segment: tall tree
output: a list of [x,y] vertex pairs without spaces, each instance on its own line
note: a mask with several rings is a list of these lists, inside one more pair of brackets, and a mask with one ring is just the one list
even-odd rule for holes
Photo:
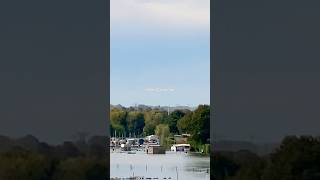
[[166,146],[167,144],[167,138],[168,138],[170,133],[169,126],[166,124],[160,124],[156,126],[155,133],[160,139],[160,143],[162,146]]
[[311,136],[305,136],[299,137],[293,136],[289,136],[284,139],[281,145],[275,152],[271,154],[270,159],[270,163],[265,172],[261,180],[276,180],[280,179],[297,180],[315,180],[320,179],[320,138],[316,138]]
[[126,118],[127,116],[127,112],[124,110],[119,109],[115,108],[111,110],[110,115],[110,119],[111,131],[112,135],[115,131],[118,133],[124,134],[125,135],[127,131],[127,122]]
[[185,112],[184,112],[180,110],[174,110],[174,111],[170,113],[169,117],[167,118],[166,122],[169,126],[170,130],[170,132],[175,134],[179,132],[177,125],[178,120],[185,116]]
[[166,112],[162,111],[151,110],[153,111],[148,111],[144,113],[145,122],[145,126],[143,130],[145,135],[150,135],[155,133],[155,130],[156,126],[164,122],[167,117],[167,116]]
[[183,118],[178,121],[177,125],[180,132],[181,133],[190,133],[191,135],[191,140],[201,144],[205,144],[210,137],[210,106],[206,105],[199,105],[197,109],[194,112],[186,114]]
[[127,118],[128,131],[129,133],[138,135],[142,134],[144,126],[144,114],[140,112],[136,111],[132,111],[128,113]]
[[193,112],[190,112],[186,114],[183,118],[179,119],[177,123],[177,127],[180,133],[180,134],[185,133],[191,133],[192,119]]
[[201,143],[208,143],[208,141],[207,141],[210,137],[210,106],[206,105],[199,105],[197,109],[194,112],[192,118],[192,126],[190,127],[191,129],[192,135],[192,139]]

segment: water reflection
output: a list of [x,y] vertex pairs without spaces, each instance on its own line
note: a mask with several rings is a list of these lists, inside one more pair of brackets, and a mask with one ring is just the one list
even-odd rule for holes
[[143,152],[136,152],[136,154],[120,153],[119,152],[111,153],[110,156],[111,167],[110,172],[111,178],[122,178],[137,177],[167,179],[196,180],[200,180],[210,179],[209,170],[210,161],[209,157],[205,157],[197,154],[189,153],[178,153],[169,151],[164,154],[146,154]]

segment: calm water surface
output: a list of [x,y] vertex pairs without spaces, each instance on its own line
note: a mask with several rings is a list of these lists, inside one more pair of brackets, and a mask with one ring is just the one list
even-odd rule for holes
[[132,154],[115,152],[111,152],[110,157],[110,161],[111,163],[110,168],[110,172],[111,178],[127,178],[135,176],[147,178],[160,178],[158,179],[170,178],[173,180],[179,179],[180,180],[209,180],[210,178],[209,172],[210,158],[199,155],[198,154],[190,153],[173,152],[167,151],[166,154],[147,154],[143,151],[139,151],[135,154]]

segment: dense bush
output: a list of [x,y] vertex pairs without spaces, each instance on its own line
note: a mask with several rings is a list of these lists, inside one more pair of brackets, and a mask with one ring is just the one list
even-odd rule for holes
[[212,162],[211,160],[212,173],[215,180],[320,180],[320,138],[316,137],[306,136],[297,137],[295,136],[285,137],[280,146],[271,154],[264,156],[259,156],[248,151],[228,152],[214,152]]
[[66,142],[61,145],[51,146],[40,142],[35,138],[31,136],[27,136],[17,140],[6,138],[5,144],[0,141],[0,180],[68,180],[72,179],[81,180],[93,180],[106,179],[108,171],[108,161],[106,154],[107,153],[106,146],[107,138],[103,137],[93,136],[88,142],[82,143],[80,147],[77,142]]

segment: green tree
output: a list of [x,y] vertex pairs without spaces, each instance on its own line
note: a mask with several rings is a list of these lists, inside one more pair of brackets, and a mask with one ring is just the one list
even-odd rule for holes
[[182,118],[178,121],[177,125],[180,133],[190,133],[191,135],[191,139],[189,140],[193,141],[198,144],[203,144],[208,143],[207,141],[210,137],[210,106],[206,105],[199,105],[197,109],[193,112],[187,114]]
[[262,178],[264,180],[276,180],[280,179],[285,180],[316,180],[320,179],[320,139],[310,136],[305,136],[299,137],[295,136],[291,136],[285,138],[282,142],[281,146],[273,153],[270,156],[270,161],[269,165],[265,171]]
[[185,133],[191,133],[192,119],[193,112],[190,112],[186,114],[183,118],[179,119],[177,123],[177,127],[180,133],[180,134]]
[[160,139],[160,145],[165,146],[166,148],[167,144],[167,138],[169,137],[170,133],[169,126],[166,124],[160,124],[156,126],[155,133]]
[[143,130],[145,135],[150,135],[155,133],[155,130],[156,126],[164,122],[167,117],[167,116],[166,112],[153,110],[152,111],[148,111],[144,113],[145,125],[144,129]]
[[123,134],[125,135],[127,131],[127,122],[126,118],[127,116],[127,112],[123,110],[115,108],[111,110],[110,115],[111,135],[112,134],[114,134],[115,130],[118,133]]
[[233,180],[261,180],[261,177],[265,168],[266,162],[263,158],[247,150],[241,150],[239,151],[234,153],[233,158],[234,160],[238,165],[240,167],[236,175],[231,178],[228,179]]
[[21,148],[15,148],[11,150],[9,150],[11,151],[0,155],[0,174],[1,180],[24,180],[26,179],[31,180],[48,179],[48,172],[50,171],[51,165],[50,161],[45,156],[29,151],[27,151]]
[[105,160],[101,159],[87,158],[80,157],[78,158],[73,158],[67,159],[61,162],[54,175],[53,179],[56,180],[68,180],[72,179],[81,180],[89,180],[91,179],[102,180],[106,178],[108,169]]
[[172,112],[171,112],[168,117],[166,122],[169,126],[170,130],[170,132],[175,134],[179,132],[177,125],[178,120],[179,120],[185,116],[185,112],[184,112],[180,110],[176,110]]
[[138,135],[142,134],[144,126],[144,114],[140,112],[136,111],[130,111],[127,116],[127,120],[128,130],[129,133]]
[[230,155],[218,152],[216,152],[212,155],[212,159],[210,162],[211,169],[211,173],[213,177],[214,180],[224,180],[228,178],[229,177],[234,176],[237,172],[239,168],[239,165],[235,163],[235,162]]
[[207,141],[210,137],[210,106],[206,105],[199,105],[197,109],[195,110],[193,114],[192,119],[190,130],[191,130],[192,136],[191,138],[196,141],[204,144],[209,142]]

